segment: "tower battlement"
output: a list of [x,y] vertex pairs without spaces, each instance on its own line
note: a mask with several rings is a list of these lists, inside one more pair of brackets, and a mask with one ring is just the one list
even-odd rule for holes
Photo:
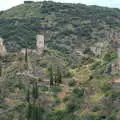
[[24,4],[29,4],[34,3],[34,1],[24,1]]

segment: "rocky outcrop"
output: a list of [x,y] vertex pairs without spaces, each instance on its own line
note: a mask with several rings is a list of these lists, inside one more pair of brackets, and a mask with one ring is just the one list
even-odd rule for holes
[[96,56],[101,55],[102,49],[101,48],[96,46],[94,46],[90,47],[91,50]]
[[99,42],[90,47],[91,53],[92,51],[94,55],[97,56],[101,55],[103,48],[107,46],[108,44],[103,42]]

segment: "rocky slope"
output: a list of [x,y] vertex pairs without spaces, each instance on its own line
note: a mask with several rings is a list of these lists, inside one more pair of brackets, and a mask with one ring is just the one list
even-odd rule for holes
[[81,4],[74,4],[58,3],[47,1],[43,1],[45,2],[37,2],[21,4],[22,5],[17,6],[5,11],[1,11],[0,16],[0,36],[4,38],[5,39],[5,43],[9,51],[15,51],[19,50],[23,47],[27,46],[30,48],[34,48],[35,46],[35,38],[38,33],[44,34],[45,35],[46,45],[50,48],[55,49],[62,52],[62,53],[66,53],[68,54],[72,52],[76,49],[84,49],[89,46],[99,41],[101,42],[106,41],[108,41],[112,39],[119,38],[118,32],[119,34],[120,30],[120,11],[119,9],[115,9],[95,6],[88,6]]

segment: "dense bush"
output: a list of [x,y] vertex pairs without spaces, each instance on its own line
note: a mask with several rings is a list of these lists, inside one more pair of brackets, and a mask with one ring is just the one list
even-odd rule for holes
[[74,112],[76,110],[77,106],[77,104],[75,104],[75,103],[71,101],[72,102],[68,102],[67,104],[67,108],[68,112]]
[[115,59],[116,57],[117,59],[117,55],[115,51],[111,50],[109,50],[109,52],[105,54],[104,58],[102,59],[109,62],[110,62],[110,61]]
[[77,97],[82,97],[84,94],[84,88],[75,88],[74,87],[73,92]]
[[77,116],[68,112],[67,110],[63,110],[61,111],[56,111],[52,112],[48,115],[47,120],[84,120],[82,119],[81,119]]
[[76,81],[74,79],[70,79],[72,80],[69,80],[68,85],[71,87],[76,85]]
[[57,86],[54,87],[54,85],[51,89],[51,91],[55,92],[53,93],[57,93],[61,92],[62,88],[61,90],[61,87]]
[[101,87],[101,89],[104,93],[112,89],[110,88],[112,87],[110,83],[104,83]]

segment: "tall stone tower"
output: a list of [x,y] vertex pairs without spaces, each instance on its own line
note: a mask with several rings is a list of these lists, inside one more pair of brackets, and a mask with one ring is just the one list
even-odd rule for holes
[[3,40],[4,39],[0,38],[0,56],[4,56],[6,54],[6,50],[4,44],[3,45]]
[[36,41],[37,51],[39,54],[42,54],[44,50],[44,36],[42,35],[37,35],[36,37],[37,43]]

